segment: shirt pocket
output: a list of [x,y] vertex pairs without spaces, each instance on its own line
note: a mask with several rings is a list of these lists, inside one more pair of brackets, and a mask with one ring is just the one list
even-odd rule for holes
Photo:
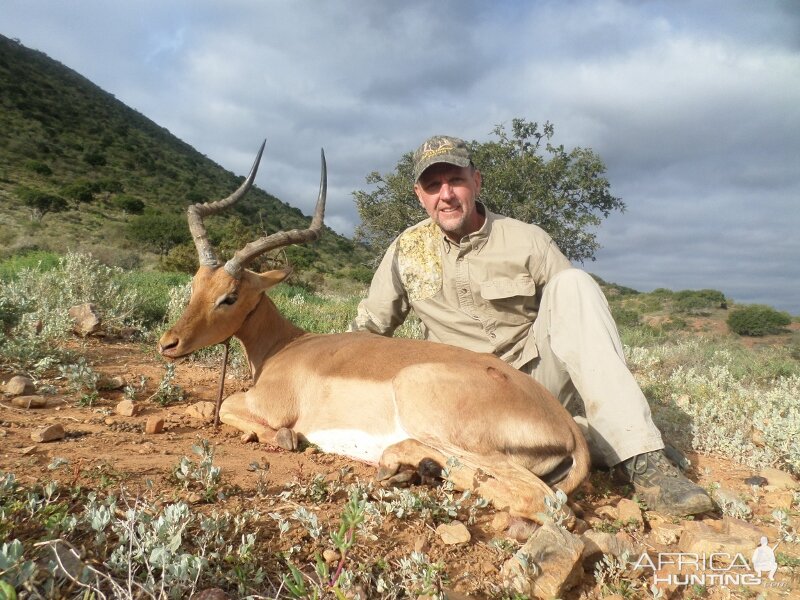
[[496,278],[482,282],[480,288],[480,294],[486,304],[486,308],[499,323],[517,325],[532,321],[536,313],[536,284],[530,276],[519,276],[515,278]]

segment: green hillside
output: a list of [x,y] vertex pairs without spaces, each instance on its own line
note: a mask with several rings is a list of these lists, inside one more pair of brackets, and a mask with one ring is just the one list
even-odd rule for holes
[[[184,216],[187,204],[226,197],[243,179],[225,170],[187,144],[64,65],[13,40],[0,36],[0,181],[0,257],[31,249],[43,249],[62,253],[68,250],[89,251],[105,262],[128,267],[158,266],[193,271],[196,257]],[[222,253],[230,252],[257,236],[280,230],[306,226],[309,221],[299,210],[256,188],[229,215],[209,218],[209,232]],[[292,263],[300,273],[318,272],[329,276],[364,279],[370,275],[364,265],[371,258],[363,248],[328,229],[320,241],[308,247],[293,247],[287,252]]]

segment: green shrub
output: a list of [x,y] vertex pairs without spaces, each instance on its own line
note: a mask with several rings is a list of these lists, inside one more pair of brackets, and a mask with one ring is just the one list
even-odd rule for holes
[[60,212],[67,209],[67,202],[62,197],[48,193],[38,189],[19,186],[15,191],[18,198],[20,198],[25,206],[31,209],[32,215],[35,219],[41,219],[47,212]]
[[726,307],[726,300],[724,294],[720,291],[709,289],[701,290],[683,290],[675,293],[673,297],[675,304],[674,308],[678,312],[694,315],[699,315],[704,316],[709,314],[712,309],[722,308]]
[[133,313],[134,319],[141,322],[147,326],[155,326],[161,324],[165,319],[170,299],[170,290],[177,286],[185,286],[191,277],[183,273],[130,271],[119,274],[116,279],[123,290],[131,290],[135,293],[139,301]]
[[29,160],[25,162],[25,168],[29,170],[38,174],[48,176],[52,175],[52,171],[50,167],[45,163],[41,161],[35,160]]
[[611,310],[614,320],[618,326],[637,326],[640,322],[640,315],[638,311],[618,306],[612,306]]
[[105,154],[98,150],[90,150],[85,153],[83,157],[84,162],[94,167],[103,166],[107,165],[107,160]]
[[112,204],[114,207],[127,213],[139,215],[143,213],[145,206],[144,202],[138,198],[127,195],[121,195],[113,197]]
[[77,202],[83,202],[87,203],[92,201],[95,193],[99,192],[99,186],[94,182],[87,180],[79,179],[65,186],[61,189],[61,193],[66,197]]
[[788,313],[778,311],[766,305],[753,304],[736,308],[730,314],[727,320],[727,324],[732,331],[740,335],[749,336],[759,336],[780,333],[791,323],[791,317]]

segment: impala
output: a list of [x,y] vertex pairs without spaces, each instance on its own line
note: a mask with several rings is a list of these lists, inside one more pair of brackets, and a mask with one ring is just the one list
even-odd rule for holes
[[390,482],[401,481],[409,471],[434,462],[441,467],[454,458],[445,474],[457,488],[473,490],[512,515],[537,520],[545,497],[554,493],[545,481],[569,494],[582,482],[588,472],[589,456],[586,442],[574,420],[553,396],[529,376],[519,372],[496,357],[429,341],[387,338],[369,333],[311,334],[283,318],[265,292],[289,276],[290,268],[257,273],[245,268],[250,261],[265,252],[291,244],[316,240],[321,233],[327,185],[326,164],[322,153],[321,180],[315,212],[309,229],[277,232],[247,244],[223,265],[208,238],[202,218],[234,205],[252,186],[264,147],[263,143],[248,177],[231,196],[217,201],[188,207],[189,227],[198,251],[200,266],[193,279],[190,302],[176,324],[159,339],[159,352],[173,360],[235,336],[243,345],[254,381],[249,391],[234,393],[223,401],[219,416],[224,423],[257,437],[259,441],[295,450],[300,437],[328,452],[379,465],[377,479]]

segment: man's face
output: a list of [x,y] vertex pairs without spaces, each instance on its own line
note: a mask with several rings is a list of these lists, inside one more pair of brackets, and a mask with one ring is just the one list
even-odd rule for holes
[[421,204],[432,219],[451,240],[458,242],[464,236],[478,230],[483,222],[483,216],[478,213],[475,203],[481,188],[481,173],[471,167],[460,167],[445,163],[437,163],[425,170],[413,188]]

